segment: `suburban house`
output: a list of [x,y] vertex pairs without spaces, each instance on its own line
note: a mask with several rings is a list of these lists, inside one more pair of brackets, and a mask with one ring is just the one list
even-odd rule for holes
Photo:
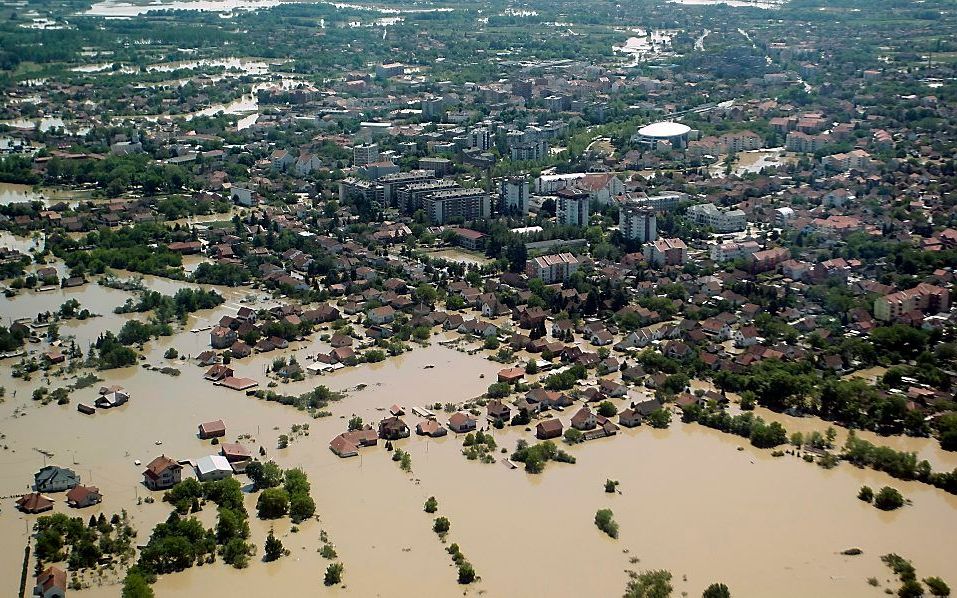
[[34,598],[64,598],[66,592],[67,582],[67,575],[65,571],[54,566],[49,566],[42,571],[36,578],[36,584],[33,591]]
[[220,480],[232,476],[233,472],[228,460],[224,457],[220,455],[208,455],[197,460],[195,467],[198,479],[202,481]]
[[619,424],[626,427],[635,427],[641,424],[642,418],[641,414],[631,408],[627,408],[619,413]]
[[51,465],[44,467],[34,475],[35,480],[34,489],[38,492],[60,492],[71,489],[79,484],[80,480],[79,476],[72,470]]
[[237,332],[233,329],[221,326],[216,326],[210,333],[210,343],[213,348],[218,349],[226,349],[236,342],[238,338]]
[[234,370],[227,366],[219,364],[210,367],[204,375],[204,379],[215,382],[220,381],[228,377],[232,377],[234,374]]
[[147,467],[143,472],[144,480],[144,484],[151,490],[157,490],[168,489],[181,481],[182,471],[182,466],[174,460],[162,454],[149,463]]
[[246,446],[238,443],[222,443],[220,446],[221,455],[231,464],[250,460],[252,455]]
[[379,425],[378,433],[380,438],[384,440],[396,440],[409,437],[410,431],[404,421],[397,417],[393,416],[382,420]]
[[226,433],[226,427],[222,419],[203,423],[199,425],[199,438],[204,440],[219,437],[224,437]]
[[357,456],[359,447],[376,445],[378,441],[378,435],[370,426],[366,425],[359,429],[346,432],[335,437],[330,443],[330,450],[340,457],[344,458],[347,457]]
[[448,423],[449,429],[458,433],[464,433],[472,431],[476,429],[477,422],[475,418],[468,414],[463,412],[456,412],[449,418]]
[[552,418],[536,424],[536,437],[541,440],[546,440],[559,437],[563,434],[563,425],[558,418]]
[[390,306],[382,306],[369,310],[367,315],[369,319],[373,324],[377,324],[379,325],[391,323],[395,318],[395,310]]
[[358,446],[352,442],[344,435],[337,435],[330,443],[330,450],[338,456],[342,458],[357,456],[358,454]]
[[97,487],[79,485],[71,489],[67,494],[67,501],[70,506],[76,508],[83,508],[97,504],[102,501],[102,495]]
[[583,406],[571,419],[571,425],[576,429],[583,431],[592,429],[596,427],[597,423],[595,415],[587,406]]
[[18,509],[25,513],[34,514],[41,513],[47,511],[52,510],[54,503],[52,499],[37,492],[22,495],[16,502]]
[[416,432],[418,435],[427,436],[435,438],[447,435],[447,429],[444,427],[435,420],[431,419],[427,419],[416,425]]
[[487,405],[488,420],[506,423],[510,420],[511,414],[511,409],[499,400],[492,400]]

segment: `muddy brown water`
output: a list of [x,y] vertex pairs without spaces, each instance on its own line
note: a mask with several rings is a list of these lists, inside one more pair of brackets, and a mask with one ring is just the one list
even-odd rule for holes
[[[260,549],[272,527],[293,554],[274,563],[254,562],[241,572],[218,563],[162,577],[155,586],[158,597],[194,596],[219,590],[233,595],[290,594],[309,588],[309,593],[379,596],[486,594],[492,596],[621,595],[629,569],[666,568],[674,573],[675,595],[698,595],[711,581],[727,582],[735,596],[879,596],[883,590],[866,584],[867,577],[891,578],[878,556],[893,551],[913,560],[919,576],[940,575],[954,584],[952,563],[957,555],[957,498],[925,485],[905,482],[844,464],[829,472],[791,457],[774,458],[741,439],[677,421],[665,432],[643,427],[570,448],[578,464],[550,463],[542,476],[469,461],[460,455],[461,437],[427,440],[414,437],[396,443],[412,455],[413,473],[402,473],[382,446],[363,449],[360,458],[340,459],[327,450],[329,441],[354,413],[373,423],[386,416],[385,408],[463,401],[484,391],[502,365],[434,344],[388,360],[280,386],[275,390],[297,395],[321,383],[339,391],[368,385],[330,408],[334,416],[315,420],[292,408],[258,400],[203,382],[199,366],[161,358],[168,346],[193,355],[207,347],[208,332],[192,334],[188,330],[146,346],[147,364],[176,366],[183,371],[177,378],[135,367],[102,373],[106,383],[124,385],[132,395],[130,404],[89,417],[75,412],[76,402],[93,400],[95,388],[75,392],[70,406],[36,406],[28,397],[41,378],[26,383],[10,378],[10,359],[0,363],[0,382],[8,391],[0,410],[0,427],[7,450],[0,451],[0,496],[28,492],[33,473],[45,463],[37,448],[55,453],[45,461],[71,467],[106,494],[103,505],[80,511],[67,509],[58,493],[56,510],[82,516],[128,509],[143,541],[170,510],[162,503],[136,505],[137,499],[151,494],[140,485],[142,465],[160,453],[191,460],[216,451],[195,436],[198,423],[223,417],[229,440],[250,433],[284,467],[301,466],[309,474],[321,521],[306,522],[293,534],[288,521],[251,521],[252,540]],[[13,594],[29,526],[36,517],[19,514],[7,497],[0,513],[0,580]],[[422,505],[433,494],[452,525],[448,540],[456,542],[482,578],[479,584],[463,589]],[[854,498],[861,484],[898,487],[913,504],[886,514]],[[345,566],[344,589],[321,586],[327,562],[318,555],[320,529],[326,530]],[[280,352],[232,362],[238,374],[266,383],[264,369]],[[596,509],[611,507],[622,529],[619,540],[608,539],[592,524]],[[902,438],[876,440],[932,456],[942,465],[954,459],[931,449],[931,440]],[[85,304],[119,305],[130,294],[89,285]],[[307,421],[311,431],[283,450],[275,449],[278,436]],[[518,439],[532,436],[520,428],[494,432],[499,445],[511,451]],[[281,354],[295,354],[302,363],[323,344],[319,340],[295,345]],[[109,584],[70,594],[94,597],[117,596],[120,587]],[[225,306],[195,315],[199,323],[229,312],[240,291]],[[784,422],[789,430],[826,428],[825,424],[804,419]],[[602,486],[607,477],[621,482],[621,495],[605,494]],[[117,317],[92,320],[93,330],[122,323]],[[18,302],[0,298],[5,318]],[[861,547],[861,557],[841,556],[841,549]],[[249,495],[246,507],[254,514],[256,496]],[[419,418],[409,415],[403,419],[413,428]],[[560,414],[567,425],[572,410]],[[212,510],[202,515],[210,525]]]

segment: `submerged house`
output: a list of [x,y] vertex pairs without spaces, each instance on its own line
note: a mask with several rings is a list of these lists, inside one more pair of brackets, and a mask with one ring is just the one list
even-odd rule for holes
[[73,488],[79,484],[80,480],[79,476],[71,469],[51,465],[44,467],[34,475],[35,480],[34,489],[38,492],[61,492]]

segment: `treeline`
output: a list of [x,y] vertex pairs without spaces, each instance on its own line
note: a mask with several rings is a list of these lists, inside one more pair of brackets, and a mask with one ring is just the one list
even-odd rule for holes
[[41,181],[40,176],[32,170],[32,162],[29,158],[20,156],[9,156],[0,158],[0,182],[34,185]]
[[189,171],[177,165],[156,163],[148,154],[132,154],[128,155],[110,155],[100,160],[64,160],[55,157],[47,163],[47,179],[58,184],[83,184],[92,183],[103,189],[109,197],[116,197],[133,187],[140,187],[146,196],[153,195],[161,191],[168,193],[181,192],[193,186],[193,177]]
[[766,423],[762,418],[751,413],[744,413],[732,416],[722,409],[712,408],[705,408],[694,404],[683,408],[682,421],[686,423],[696,422],[702,425],[749,439],[752,445],[758,448],[774,448],[788,442],[786,429],[778,422]]
[[237,286],[242,284],[249,280],[249,274],[246,268],[241,265],[235,264],[216,264],[204,262],[198,265],[192,276],[193,281],[204,284],[214,284],[226,286]]
[[842,458],[860,467],[866,467],[884,472],[898,479],[918,481],[932,485],[953,494],[957,494],[957,468],[952,472],[933,472],[930,463],[925,460],[918,461],[916,453],[898,451],[885,446],[879,446],[857,437],[852,429],[845,443]]
[[52,237],[47,242],[56,257],[63,259],[74,276],[103,273],[108,268],[119,269],[171,278],[182,278],[182,257],[164,247],[171,237],[170,231],[154,223],[143,223],[130,227],[124,227],[117,230],[104,229],[88,233],[81,243],[66,237]]
[[215,308],[226,300],[214,290],[184,288],[179,290],[172,296],[162,294],[156,291],[146,291],[135,303],[131,298],[122,306],[116,308],[113,312],[121,314],[125,313],[153,311],[155,319],[162,323],[168,323],[174,320],[184,321],[187,315],[198,310]]

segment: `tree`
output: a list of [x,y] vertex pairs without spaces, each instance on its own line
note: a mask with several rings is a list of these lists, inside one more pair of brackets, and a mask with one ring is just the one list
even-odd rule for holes
[[670,582],[672,577],[671,573],[665,570],[653,570],[640,573],[631,573],[631,578],[626,587],[624,598],[669,598],[673,589]]
[[433,531],[438,534],[444,534],[448,532],[450,528],[450,521],[446,517],[442,516],[434,520]]
[[284,553],[284,548],[282,542],[274,534],[271,529],[266,540],[264,549],[266,561],[273,561],[279,559]]
[[238,569],[243,569],[248,565],[249,557],[252,547],[240,538],[232,538],[223,548],[223,561]]
[[473,566],[466,561],[464,561],[458,565],[458,582],[461,584],[471,584],[475,579],[476,575]]
[[671,419],[671,413],[665,409],[659,408],[650,413],[647,418],[650,425],[655,428],[662,429],[666,428],[669,426]]
[[724,583],[713,583],[705,589],[702,595],[702,598],[730,598],[731,596],[729,589]]
[[904,579],[897,593],[900,598],[921,598],[924,594],[923,588],[920,583],[915,579]]
[[595,523],[597,527],[608,535],[613,538],[618,538],[619,531],[619,527],[613,518],[613,512],[609,509],[601,509],[596,512],[595,519]]
[[873,491],[870,487],[865,485],[866,486],[862,486],[857,496],[861,500],[868,503],[872,502],[874,495]]
[[344,566],[340,563],[332,563],[327,568],[324,579],[324,584],[328,586],[335,585],[341,583]]
[[894,510],[902,506],[905,502],[903,497],[899,491],[889,486],[885,486],[880,489],[874,498],[874,505],[881,510]]
[[298,523],[312,517],[315,513],[316,508],[314,500],[307,494],[301,493],[296,493],[291,496],[289,506],[289,515],[293,522]]
[[606,479],[604,487],[606,493],[614,493],[619,485],[619,482],[611,479]]
[[288,512],[289,506],[289,499],[288,494],[285,489],[279,488],[270,488],[264,490],[257,501],[257,510],[259,518],[264,519],[273,519],[282,517]]
[[283,473],[281,469],[274,461],[269,461],[264,463],[259,461],[253,461],[247,466],[245,471],[250,479],[258,490],[263,490],[279,486],[283,480]]
[[436,512],[438,504],[436,499],[433,495],[426,500],[424,507],[424,511],[431,514]]
[[605,417],[612,417],[617,414],[617,407],[610,401],[603,401],[599,406],[597,410],[598,414]]
[[421,303],[428,306],[434,305],[437,298],[437,292],[434,287],[426,283],[422,283],[417,286],[415,290],[415,298]]
[[940,577],[932,576],[923,580],[932,596],[939,597],[943,597],[950,596],[950,588]]
[[568,428],[563,435],[566,442],[570,444],[575,444],[579,443],[583,441],[584,435],[580,430],[573,428]]
[[124,580],[121,596],[123,598],[154,598],[154,592],[143,575],[133,570],[129,570]]

